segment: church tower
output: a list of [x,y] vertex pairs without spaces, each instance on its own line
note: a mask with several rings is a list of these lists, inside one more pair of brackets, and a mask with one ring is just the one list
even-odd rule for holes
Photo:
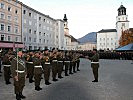
[[68,21],[66,14],[64,14],[64,20],[63,18],[64,22],[64,29],[65,35],[69,35],[69,32],[68,23],[67,19]]
[[118,42],[119,44],[119,40],[122,34],[122,31],[124,31],[130,28],[129,27],[128,15],[126,15],[126,9],[121,3],[121,5],[118,9],[118,16],[116,18],[116,24],[117,36]]

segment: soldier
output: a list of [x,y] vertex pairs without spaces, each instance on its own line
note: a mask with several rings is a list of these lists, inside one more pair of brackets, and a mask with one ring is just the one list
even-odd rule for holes
[[65,76],[70,76],[68,74],[68,70],[70,67],[70,61],[69,54],[66,50],[65,55],[64,63],[65,65]]
[[98,82],[98,75],[99,61],[99,54],[98,54],[96,49],[93,50],[94,55],[91,57],[88,58],[91,60],[91,65],[93,72],[93,73],[95,80],[91,82]]
[[58,67],[57,54],[57,50],[55,50],[55,47],[52,51],[51,55],[52,63],[51,62],[52,68],[52,73],[53,81],[55,81],[55,82],[59,80],[57,79],[56,79]]
[[4,75],[5,83],[8,84],[6,85],[11,84],[10,79],[11,72],[10,67],[11,67],[10,56],[9,58],[10,55],[9,54],[5,54],[5,56],[3,58],[3,63]]
[[58,78],[60,78],[60,79],[64,77],[62,77],[63,65],[63,59],[64,61],[63,56],[63,54],[60,50],[57,55],[58,65]]
[[42,69],[41,61],[42,57],[40,56],[38,52],[36,52],[34,57],[33,58],[34,72],[35,86],[35,90],[39,91],[43,89],[40,87],[41,78],[43,70]]
[[[2,74],[1,68],[2,64],[1,60],[2,62],[2,56],[0,51],[0,74],[1,72]],[[0,75],[1,77],[1,74]]]
[[75,67],[76,69],[76,63],[77,57],[76,56],[76,52],[75,52],[72,57],[72,64],[73,72],[76,73]]
[[78,52],[76,56],[77,56],[77,57],[76,61],[77,71],[81,71],[79,69],[80,62],[80,60],[79,57],[80,59],[80,54]]
[[34,71],[33,58],[33,52],[30,52],[28,56],[27,54],[26,63],[26,65],[28,69],[27,68],[27,73],[29,77],[29,83],[35,82],[33,81]]
[[45,82],[46,85],[50,85],[51,83],[49,81],[51,68],[50,58],[50,54],[48,49],[45,49],[44,54],[42,58],[42,64],[44,72],[44,76]]
[[17,57],[14,57],[11,62],[11,72],[14,80],[14,84],[16,97],[17,100],[21,100],[21,97],[23,99],[27,97],[23,96],[22,91],[23,93],[23,89],[25,85],[26,73],[25,63],[22,57],[22,53],[20,50],[17,54]]
[[72,72],[73,64],[73,60],[72,62],[73,57],[72,52],[69,52],[70,65],[69,70],[69,74],[73,74]]

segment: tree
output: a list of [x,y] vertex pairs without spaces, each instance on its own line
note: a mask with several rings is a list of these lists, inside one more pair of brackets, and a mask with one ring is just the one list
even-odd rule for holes
[[122,30],[122,34],[119,41],[119,45],[122,46],[129,45],[127,44],[133,43],[133,28],[130,28],[130,29],[123,31]]

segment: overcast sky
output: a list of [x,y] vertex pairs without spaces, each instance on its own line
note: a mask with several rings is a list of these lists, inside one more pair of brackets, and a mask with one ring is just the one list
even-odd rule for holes
[[130,28],[133,28],[133,0],[18,0],[29,6],[45,14],[50,16],[55,19],[63,19],[65,13],[66,14],[67,14],[69,30],[71,35],[72,35],[76,38],[79,38],[85,35],[90,32],[96,32],[102,29],[110,29],[115,28],[116,21],[116,17],[118,14],[117,9],[120,7],[121,3],[127,8],[127,13],[129,17],[128,18],[130,22]]

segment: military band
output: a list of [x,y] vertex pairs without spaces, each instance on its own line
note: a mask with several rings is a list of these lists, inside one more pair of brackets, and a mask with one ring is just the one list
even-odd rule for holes
[[[98,75],[99,63],[99,59],[123,59],[133,59],[133,54],[131,53],[127,53],[129,54],[117,52],[113,53],[109,52],[103,53],[102,52],[98,53],[96,50],[87,52],[88,51],[64,51],[58,50],[54,48],[52,51],[45,49],[44,51],[40,52],[41,51],[31,52],[24,52],[24,53],[20,51],[17,53],[9,51],[9,52],[2,54],[0,51],[0,72],[1,74],[1,64],[3,67],[3,71],[4,73],[0,75],[4,75],[5,82],[7,85],[12,83],[10,81],[11,76],[13,77],[14,85],[14,91],[16,95],[16,99],[19,100],[26,98],[22,93],[25,85],[25,80],[27,76],[29,79],[29,83],[33,83],[34,81],[35,86],[35,90],[39,91],[42,90],[41,85],[41,79],[43,75],[44,77],[44,82],[46,85],[50,85],[51,84],[50,80],[50,76],[54,82],[58,81],[58,78],[61,79],[63,78],[63,73],[65,76],[69,76],[69,75],[77,72],[80,71],[80,57],[83,57],[88,59],[91,60],[91,66],[94,77],[94,81],[91,82],[98,82]],[[64,74],[63,72],[64,70]]]

